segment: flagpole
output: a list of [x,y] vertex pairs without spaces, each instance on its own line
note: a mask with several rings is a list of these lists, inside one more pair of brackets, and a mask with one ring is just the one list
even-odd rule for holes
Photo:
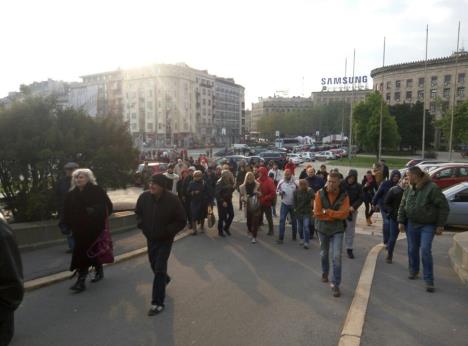
[[428,25],[427,23],[426,30],[426,38],[425,55],[424,76],[424,90],[423,97],[424,95],[423,104],[423,120],[422,141],[422,154],[421,154],[423,161],[425,157],[425,143],[426,121],[426,96],[427,92],[426,92],[427,72],[427,68],[428,46]]
[[349,165],[351,165],[352,151],[352,130],[353,110],[353,106],[355,98],[355,88],[354,84],[355,80],[355,61],[356,49],[354,49],[353,52],[353,63],[352,84],[352,96],[350,114],[350,122],[349,127],[350,125],[349,134],[349,140],[348,138],[349,148],[348,153]]
[[[381,159],[382,151],[382,138],[383,118],[383,105],[385,101],[384,96],[384,75],[385,73],[383,69],[382,74],[382,83],[381,98],[382,96],[381,102],[380,117],[379,138],[378,157],[379,161]],[[383,61],[382,68],[386,67],[385,66],[385,59],[386,39],[384,36],[383,55]]]
[[458,66],[459,46],[460,26],[460,22],[459,20],[458,26],[457,47],[455,65],[455,76],[454,81],[453,100],[451,112],[450,130],[449,143],[449,161],[452,161],[453,140],[453,136],[454,114],[454,109],[456,105],[456,95],[457,89],[456,91],[457,85]]
[[[346,102],[343,99],[342,121],[341,134],[341,147],[343,147],[344,128],[344,122],[345,114]],[[344,75],[346,78],[347,72],[347,56],[345,59],[345,71]],[[346,94],[346,89],[345,91],[345,96]]]

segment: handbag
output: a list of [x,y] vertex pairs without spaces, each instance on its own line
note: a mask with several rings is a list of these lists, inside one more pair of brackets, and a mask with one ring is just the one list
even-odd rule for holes
[[208,227],[211,228],[215,225],[216,221],[216,218],[213,212],[213,209],[210,205],[208,208]]
[[97,259],[100,264],[113,263],[114,261],[113,248],[113,244],[111,236],[109,224],[109,220],[108,216],[106,216],[104,229],[98,237],[96,241],[90,247],[87,252],[87,257]]
[[251,195],[253,196],[249,196],[247,200],[247,210],[250,212],[255,212],[260,208],[260,204],[257,195]]

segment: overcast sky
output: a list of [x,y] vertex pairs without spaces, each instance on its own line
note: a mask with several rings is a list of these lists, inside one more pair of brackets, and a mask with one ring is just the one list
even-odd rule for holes
[[224,77],[231,77],[246,88],[246,106],[260,97],[272,96],[277,90],[289,90],[289,95],[307,95],[321,89],[320,78],[344,75],[344,61],[348,56],[348,76],[351,72],[353,48],[356,48],[356,75],[369,75],[370,70],[382,64],[383,37],[387,36],[387,49],[386,64],[424,59],[425,26],[429,23],[429,58],[448,56],[456,49],[458,21],[461,21],[461,41],[468,50],[468,0],[283,0],[238,0],[234,1],[212,0],[82,0],[78,1],[54,0],[3,0],[0,4],[0,29],[3,49],[0,58],[0,97],[6,96],[9,91],[16,91],[22,83],[27,84],[49,78],[69,81],[78,80],[81,75],[154,63],[171,63],[184,62],[193,67]]

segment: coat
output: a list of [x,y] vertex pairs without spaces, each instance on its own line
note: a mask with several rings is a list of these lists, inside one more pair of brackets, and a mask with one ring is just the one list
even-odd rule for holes
[[190,197],[190,210],[192,221],[197,221],[202,220],[206,218],[208,213],[208,207],[211,202],[213,198],[209,187],[207,183],[202,179],[197,181],[192,179],[187,189],[187,193]]
[[260,194],[261,192],[260,200],[260,204],[264,207],[271,207],[273,202],[276,197],[276,189],[275,185],[273,181],[270,177],[267,176],[268,170],[264,167],[260,167],[259,169],[262,173],[262,177],[257,180],[260,184]]
[[81,269],[86,269],[90,266],[97,264],[95,259],[91,259],[87,256],[87,252],[104,229],[106,218],[112,213],[113,207],[112,203],[104,190],[98,186],[88,183],[82,191],[76,188],[69,192],[66,197],[64,212],[64,219],[65,223],[72,231],[75,243],[70,270]]

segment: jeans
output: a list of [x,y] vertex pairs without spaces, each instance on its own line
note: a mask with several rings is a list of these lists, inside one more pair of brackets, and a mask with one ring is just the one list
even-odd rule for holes
[[420,257],[419,252],[421,252],[424,276],[424,280],[429,284],[433,284],[434,279],[433,274],[432,242],[435,234],[436,225],[429,225],[431,224],[424,225],[414,224],[409,222],[407,226],[408,249],[410,260],[410,267],[409,269],[410,273],[419,273]]
[[234,217],[234,210],[233,206],[232,201],[228,201],[226,207],[224,207],[222,202],[218,204],[218,232],[223,234],[223,230],[229,230],[230,227]]
[[154,276],[152,294],[152,305],[164,306],[165,294],[166,286],[170,279],[167,273],[167,264],[170,254],[173,242],[172,240],[166,241],[160,241],[148,240],[148,253],[149,259]]
[[369,202],[364,202],[365,204],[365,214],[366,218],[370,218],[373,214],[374,212],[371,207],[371,203]]
[[279,234],[279,239],[284,239],[285,230],[285,226],[287,215],[289,214],[291,218],[292,228],[292,234],[294,239],[296,236],[297,231],[296,226],[296,222],[294,210],[294,206],[281,203],[280,213]]
[[309,244],[310,238],[310,225],[311,217],[308,215],[297,215],[297,226],[299,234],[301,240],[304,240],[304,244]]
[[345,239],[346,249],[351,250],[353,249],[353,245],[355,233],[356,222],[358,214],[358,211],[356,211],[351,214],[352,220],[351,218],[351,222],[348,218],[346,221],[345,235]]
[[336,233],[330,236],[322,233],[318,231],[318,235],[320,242],[320,251],[322,271],[323,273],[328,274],[329,272],[329,250],[331,245],[333,268],[333,277],[331,281],[335,286],[339,286],[341,282],[341,257],[344,233]]
[[393,220],[391,217],[389,220],[389,237],[387,245],[388,255],[391,259],[393,256],[393,254],[396,243],[399,233],[398,224],[397,220]]
[[271,234],[273,234],[273,225],[272,210],[271,206],[269,206],[261,205],[261,210],[259,218],[259,222],[261,225],[262,221],[263,215],[264,214],[266,218],[268,223],[269,229],[268,233]]
[[383,225],[383,242],[386,246],[388,243],[388,241],[390,232],[389,228],[390,228],[389,220],[388,216],[389,217],[388,213],[387,213],[381,209],[381,213]]
[[0,318],[0,344],[1,346],[5,345],[9,345],[10,342],[13,337],[14,333],[14,315],[13,311],[5,311],[5,313],[2,312],[2,314]]
[[276,195],[272,203],[272,215],[276,217],[277,216],[276,209],[277,200],[277,196]]
[[246,213],[247,223],[247,227],[253,238],[256,238],[260,220],[260,212],[259,210],[255,211],[251,211],[247,210]]

